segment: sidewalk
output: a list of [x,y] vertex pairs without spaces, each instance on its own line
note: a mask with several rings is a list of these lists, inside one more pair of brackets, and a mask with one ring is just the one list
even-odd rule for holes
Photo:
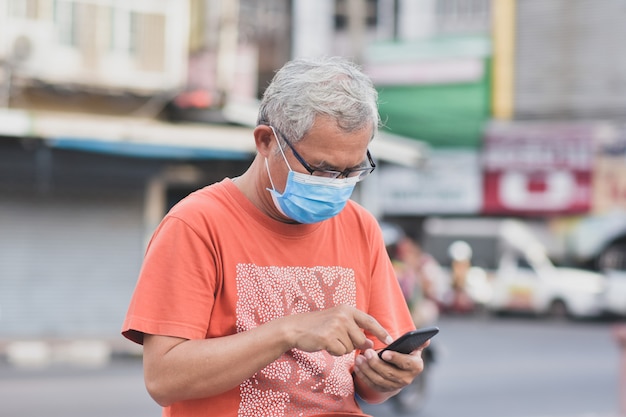
[[56,339],[0,340],[0,361],[19,367],[40,367],[60,363],[93,367],[104,366],[114,357],[135,357],[140,359],[142,355],[142,347],[133,343],[120,338],[120,340],[90,338],[73,340],[63,339]]

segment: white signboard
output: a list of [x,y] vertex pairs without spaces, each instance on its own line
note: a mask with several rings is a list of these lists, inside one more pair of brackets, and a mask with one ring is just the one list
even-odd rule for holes
[[382,213],[389,215],[459,214],[474,214],[480,211],[482,204],[482,177],[479,161],[478,150],[470,149],[439,150],[433,149],[428,157],[428,161],[425,167],[418,169],[395,166],[381,166],[379,177],[379,185]]
[[366,72],[377,86],[392,85],[420,85],[454,83],[472,82],[476,82],[484,76],[484,61],[478,58],[459,58],[455,59],[424,61],[413,63],[400,62],[394,63],[378,63],[370,64],[365,67]]

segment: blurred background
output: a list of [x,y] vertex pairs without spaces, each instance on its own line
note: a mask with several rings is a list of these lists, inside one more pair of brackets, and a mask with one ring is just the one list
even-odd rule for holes
[[[621,41],[626,38],[626,3],[622,0],[71,0],[0,0],[0,352],[10,361],[45,361],[71,353],[97,362],[119,349],[134,349],[118,335],[150,235],[169,208],[188,193],[220,179],[240,175],[254,157],[253,130],[259,98],[276,70],[290,59],[303,56],[344,55],[360,64],[378,88],[383,128],[370,147],[380,168],[357,188],[353,198],[374,213],[381,223],[419,245],[439,266],[433,300],[442,314],[520,313],[557,318],[621,318],[626,316],[626,60]],[[466,295],[461,301],[451,295],[458,290]]]

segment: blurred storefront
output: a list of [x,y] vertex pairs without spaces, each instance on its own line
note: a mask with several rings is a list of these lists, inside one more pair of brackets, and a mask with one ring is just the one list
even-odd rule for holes
[[[81,114],[67,115],[0,111],[0,335],[0,339],[41,337],[56,338],[90,337],[115,339],[151,233],[166,211],[182,197],[202,186],[243,172],[253,155],[249,128],[181,126],[176,127],[154,122],[132,120],[116,117],[98,117]],[[223,139],[228,139],[229,147],[224,148]]]
[[623,197],[624,190],[623,173],[626,162],[623,130],[625,110],[626,63],[620,42],[626,30],[622,23],[626,13],[620,0],[597,2],[581,0],[521,1],[517,0],[494,1],[494,55],[492,100],[494,122],[490,123],[485,135],[485,214],[520,216],[526,219],[543,221],[546,228],[560,244],[559,261],[600,269],[608,268],[607,258],[613,266],[626,271],[626,208]]
[[[519,218],[543,231],[540,235],[554,260],[596,269],[611,268],[626,270],[626,208],[624,202],[626,158],[624,139],[624,107],[625,63],[619,42],[626,11],[618,0],[599,3],[579,0],[469,2],[460,0],[413,4],[397,3],[401,15],[396,38],[380,38],[365,49],[365,63],[380,89],[381,113],[388,129],[426,142],[431,146],[428,161],[421,170],[407,170],[397,167],[381,167],[380,174],[382,215],[406,227],[419,230],[428,217],[463,217],[468,222],[512,217]],[[403,22],[412,21],[413,27],[401,26]]]
[[483,214],[491,214],[520,216],[540,216],[584,214],[591,210],[592,200],[591,184],[593,161],[594,125],[587,123],[574,122],[564,123],[530,122],[513,122],[509,123],[493,123],[486,130],[482,155],[483,159],[484,191]]
[[358,187],[353,197],[381,218],[389,218],[410,229],[418,229],[428,217],[461,217],[465,220],[519,217],[543,232],[553,254],[595,267],[616,266],[626,270],[626,138],[624,125],[626,61],[619,45],[626,11],[618,0],[591,2],[587,0],[516,1],[512,0],[236,0],[25,1],[0,0],[0,337],[116,336],[139,268],[146,241],[167,209],[187,193],[227,176],[239,175],[254,155],[251,127],[255,124],[259,96],[275,72],[288,59],[300,56],[345,55],[362,64],[378,88],[383,126],[371,149],[380,168]]
[[[140,267],[146,243],[160,220],[171,206],[192,191],[223,178],[241,174],[256,153],[252,136],[260,86],[265,86],[275,71],[290,57],[288,37],[289,4],[278,0],[255,7],[255,2],[158,0],[154,2],[130,1],[123,4],[113,0],[96,3],[78,0],[28,2],[0,0],[0,204],[0,341],[12,338],[116,338]],[[379,162],[412,166],[420,165],[425,155],[424,143],[383,132],[371,148]],[[357,191],[354,198],[364,200],[371,194]],[[325,16],[333,22],[334,8]]]

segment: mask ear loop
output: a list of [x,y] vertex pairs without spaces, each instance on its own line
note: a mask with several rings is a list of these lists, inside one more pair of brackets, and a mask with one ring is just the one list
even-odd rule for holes
[[[283,158],[287,165],[290,171],[293,171],[290,166],[285,155],[282,147],[279,140],[278,141],[278,136],[276,133],[276,132],[272,126],[270,124],[269,128],[270,127],[276,140],[279,147],[279,149],[283,157]],[[267,163],[267,157],[266,159],[266,165]]]
[[272,186],[272,190],[276,190],[273,182],[269,168],[268,162],[267,158],[265,158],[265,162],[266,170],[268,174],[269,179]]

